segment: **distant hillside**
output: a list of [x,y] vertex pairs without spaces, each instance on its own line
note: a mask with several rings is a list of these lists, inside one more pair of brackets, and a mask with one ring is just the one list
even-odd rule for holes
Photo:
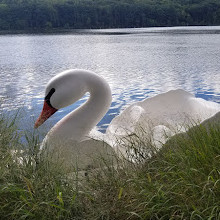
[[220,0],[0,0],[0,30],[24,30],[62,28],[109,28],[163,26],[201,25],[220,25]]

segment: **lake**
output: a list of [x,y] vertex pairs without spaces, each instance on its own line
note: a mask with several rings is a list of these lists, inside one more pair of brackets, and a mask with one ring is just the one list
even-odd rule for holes
[[[174,27],[170,28],[151,28],[129,29],[85,30],[74,30],[66,33],[48,34],[36,34],[0,35],[0,104],[2,110],[13,115],[19,110],[20,118],[19,128],[24,130],[33,129],[34,122],[40,113],[44,98],[44,90],[47,83],[51,78],[58,73],[67,69],[85,69],[93,71],[102,76],[108,81],[112,90],[113,100],[111,107],[106,115],[98,125],[100,131],[104,131],[112,119],[122,111],[126,106],[130,104],[169,90],[181,88],[192,93],[196,96],[209,100],[220,103],[220,27]],[[59,111],[48,120],[42,128],[46,131],[55,123],[65,115],[84,102],[88,96],[85,97],[73,105]]]

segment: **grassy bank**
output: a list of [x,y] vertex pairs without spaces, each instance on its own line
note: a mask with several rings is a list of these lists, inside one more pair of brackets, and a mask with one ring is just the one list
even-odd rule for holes
[[23,145],[19,142],[20,136],[13,120],[11,123],[7,118],[0,117],[0,219],[112,219],[202,219],[220,219],[220,123],[204,126],[199,126],[190,130],[187,134],[175,136],[167,143],[163,147],[161,151],[150,159],[146,159],[143,164],[122,163],[119,168],[108,166],[104,169],[96,170],[82,181],[78,180],[76,171],[71,178],[67,175],[59,164],[52,164],[45,158],[39,158],[38,138],[32,134],[26,134],[27,144]]

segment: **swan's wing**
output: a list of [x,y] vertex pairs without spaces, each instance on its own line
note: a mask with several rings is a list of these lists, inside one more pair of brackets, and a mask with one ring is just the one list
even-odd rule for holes
[[217,103],[216,103],[209,101],[204,100],[204,99],[192,97],[192,98],[189,99],[189,104],[190,108],[188,112],[189,113],[193,114],[194,118],[196,118],[200,120],[200,122],[201,122],[213,116],[218,112],[220,111],[220,105]]
[[211,117],[219,111],[220,111],[220,105],[217,103],[207,101],[200,98],[196,98],[191,94],[183,90],[177,89],[179,90],[172,90],[166,93],[161,94],[156,96],[152,98],[147,99],[140,103],[141,107],[145,110],[145,114],[142,120],[150,119],[153,126],[162,125],[169,127],[180,127],[184,125],[188,126],[193,123],[191,122],[198,123],[210,117]]
[[128,135],[135,132],[140,128],[145,130],[149,130],[157,126],[162,125],[167,127],[171,126],[171,121],[180,123],[180,115],[183,111],[187,102],[187,100],[193,97],[191,94],[186,92],[182,90],[176,90],[174,91],[170,91],[166,93],[161,94],[151,98],[145,99],[144,101],[138,102],[128,107],[118,116],[113,119],[108,128],[106,133],[111,135],[122,136]]
[[107,129],[106,133],[110,135],[110,134],[120,136],[128,135],[134,132],[140,119],[142,114],[144,113],[144,109],[140,106],[137,104],[132,105],[125,109],[120,115],[115,117],[110,124]]
[[106,132],[109,137],[109,139],[114,140],[110,144],[114,146],[117,142],[117,138],[123,137],[130,134],[135,133],[139,135],[146,136],[150,135],[154,143],[164,142],[168,138],[163,135],[165,133],[171,136],[179,132],[183,132],[187,130],[190,126],[200,123],[205,120],[211,117],[215,114],[220,111],[220,105],[217,103],[210,102],[199,98],[195,98],[193,95],[183,90],[177,89],[179,90],[173,90],[156,96],[134,104],[125,109],[120,115],[113,119]]

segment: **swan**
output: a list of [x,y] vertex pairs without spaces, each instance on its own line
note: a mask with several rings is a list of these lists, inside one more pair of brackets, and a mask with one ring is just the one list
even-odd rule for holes
[[[75,70],[68,70],[58,74],[51,79],[46,86],[44,103],[42,111],[35,123],[35,129],[41,125],[58,110],[63,108],[72,104],[81,98],[88,92],[90,95],[87,101],[81,106],[67,115],[56,124],[52,128],[43,140],[42,147],[49,149],[49,152],[54,152],[62,158],[65,164],[75,163],[81,169],[85,169],[89,166],[94,163],[94,158],[101,154],[104,158],[110,157],[119,152],[125,153],[125,149],[120,148],[119,140],[133,133],[137,133],[143,136],[147,136],[147,131],[153,138],[153,142],[159,147],[171,136],[178,132],[182,132],[186,130],[184,124],[189,125],[192,119],[197,122],[201,122],[211,117],[220,111],[220,104],[197,98],[183,90],[173,90],[155,96],[133,104],[128,107],[119,115],[114,118],[108,127],[105,134],[92,130],[107,112],[111,104],[112,98],[111,90],[109,85],[104,78],[90,71],[77,69]],[[141,133],[146,130],[146,134]]]

